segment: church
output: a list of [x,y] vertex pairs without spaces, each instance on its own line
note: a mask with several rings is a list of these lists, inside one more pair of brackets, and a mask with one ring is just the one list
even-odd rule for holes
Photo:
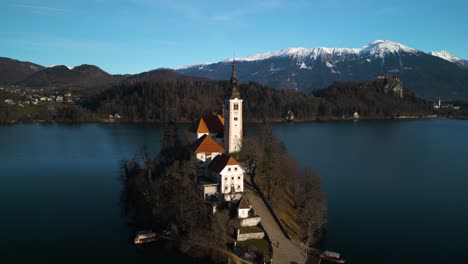
[[212,213],[216,214],[218,201],[225,201],[237,207],[237,217],[238,221],[236,241],[244,241],[254,239],[263,239],[265,235],[264,231],[259,225],[261,220],[260,216],[256,215],[244,192],[244,178],[245,172],[241,165],[231,154],[242,151],[243,137],[243,100],[239,94],[235,62],[233,62],[230,83],[230,88],[225,97],[223,115],[208,115],[202,116],[190,130],[195,135],[194,140],[190,147],[192,154],[191,158],[197,168],[196,177],[196,183]]
[[243,131],[242,101],[238,88],[238,82],[236,74],[236,65],[233,61],[232,70],[232,74],[230,80],[230,89],[225,98],[225,102],[223,112],[225,116],[217,115],[208,115],[202,116],[194,126],[190,130],[195,136],[195,141],[191,144],[190,148],[192,152],[192,161],[197,165],[197,181],[198,185],[202,190],[204,198],[207,200],[214,197],[221,196],[227,201],[233,201],[241,199],[244,191],[244,171],[240,164],[229,154],[238,152],[242,149]]

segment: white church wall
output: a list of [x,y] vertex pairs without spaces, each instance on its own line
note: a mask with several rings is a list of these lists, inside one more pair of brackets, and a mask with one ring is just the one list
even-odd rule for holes
[[256,226],[260,223],[261,219],[260,217],[250,217],[248,218],[244,218],[240,220],[240,225],[244,227]]
[[232,152],[237,152],[241,150],[242,144],[243,123],[242,110],[242,104],[243,100],[236,98],[229,100],[229,104],[227,117],[226,124],[228,126],[227,131],[227,144],[226,148],[230,154]]
[[241,208],[243,209],[238,209],[238,218],[246,218],[248,217],[248,213],[250,209],[251,208],[245,208],[247,209]]

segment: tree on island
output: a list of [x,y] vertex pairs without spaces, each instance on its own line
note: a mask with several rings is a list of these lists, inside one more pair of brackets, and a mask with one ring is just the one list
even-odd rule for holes
[[147,149],[144,151],[143,158],[135,158],[132,169],[127,171],[125,179],[126,194],[131,199],[128,199],[129,207],[135,211],[134,215],[141,218],[135,220],[137,228],[143,229],[148,228],[148,218],[152,228],[169,230],[179,242],[179,249],[196,257],[208,257],[216,263],[225,263],[226,255],[222,253],[226,251],[225,220],[222,214],[211,214],[196,186],[195,179],[195,167],[187,155],[187,146],[182,144],[177,132],[177,127],[175,123],[170,123],[165,126],[159,155],[153,158],[149,157]]
[[321,179],[312,169],[308,168],[301,169],[297,161],[287,153],[286,148],[282,142],[274,136],[271,125],[267,125],[260,130],[259,135],[248,137],[244,139],[244,148],[239,155],[241,157],[252,164],[257,164],[254,174],[254,181],[259,187],[264,196],[271,205],[290,235],[308,245],[315,245],[323,236],[323,232],[326,226],[327,220],[327,201],[326,196],[322,189]]

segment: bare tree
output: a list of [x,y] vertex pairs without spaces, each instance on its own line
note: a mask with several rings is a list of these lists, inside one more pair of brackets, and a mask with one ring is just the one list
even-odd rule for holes
[[321,180],[311,168],[305,168],[299,180],[300,184],[299,183],[298,202],[298,220],[301,227],[301,239],[310,245],[314,243],[320,238],[323,229],[327,221],[327,202],[326,197],[322,189]]

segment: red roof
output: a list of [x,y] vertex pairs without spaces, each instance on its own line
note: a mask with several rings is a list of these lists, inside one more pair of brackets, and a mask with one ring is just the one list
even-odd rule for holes
[[221,153],[225,152],[225,149],[217,143],[214,139],[209,136],[208,137],[206,134],[201,137],[192,143],[190,147],[191,150],[196,153],[202,153],[200,152],[210,153],[217,152]]
[[214,172],[219,173],[228,165],[239,165],[239,163],[232,157],[224,153],[223,154],[216,156],[209,165],[208,168],[209,169]]
[[223,133],[224,131],[224,118],[220,115],[206,115],[201,117],[199,121],[191,128],[191,131],[197,133]]

